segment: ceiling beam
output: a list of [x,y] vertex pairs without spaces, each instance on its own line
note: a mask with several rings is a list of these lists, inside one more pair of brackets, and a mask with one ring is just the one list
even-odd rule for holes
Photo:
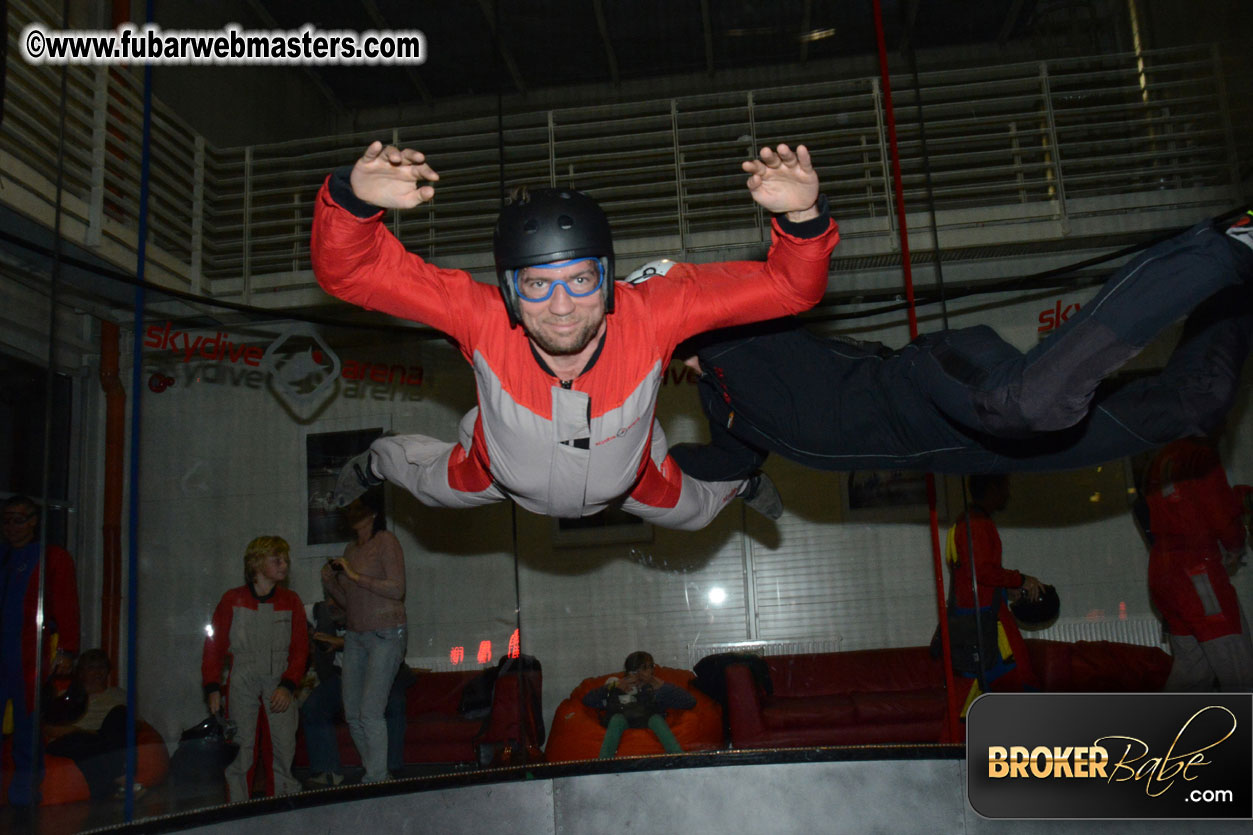
[[[311,65],[302,65],[303,71],[336,112],[341,122],[346,122],[348,118],[347,110],[333,91],[317,71]],[[275,19],[265,7],[261,5],[260,0],[247,0],[247,5],[259,19],[263,27],[273,30],[278,30],[283,28]]]
[[920,6],[922,0],[908,0],[904,13],[901,40],[899,48],[902,53],[907,52],[911,47],[913,39],[913,35]]
[[1023,0],[1012,0],[1007,11],[1004,23],[998,35],[998,42],[1003,43],[1009,38],[1017,24],[1021,16],[1024,4]]
[[800,61],[803,65],[807,60],[812,24],[812,0],[805,0],[803,7],[801,30],[800,31]]
[[714,72],[713,36],[711,16],[710,11],[709,0],[701,0],[701,11],[704,37],[706,60],[706,67],[707,71],[711,76]]
[[518,92],[525,93],[526,87],[516,62],[505,44],[501,35],[497,30],[496,13],[497,5],[501,0],[479,0],[479,5],[486,20],[496,45],[498,54],[505,66]]
[[[404,64],[403,68],[409,80],[418,92],[424,103],[430,105],[433,101],[433,97],[422,80],[415,66],[411,64]],[[390,29],[389,25],[373,0],[360,0],[361,4],[365,10],[375,28],[381,31]]]
[[602,0],[595,0],[594,7],[597,23],[605,49],[612,82],[615,86],[619,84],[618,66],[615,53],[610,38]]

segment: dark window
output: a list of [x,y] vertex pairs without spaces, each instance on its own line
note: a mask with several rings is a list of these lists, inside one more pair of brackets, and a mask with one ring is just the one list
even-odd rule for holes
[[43,485],[46,417],[48,405],[48,377],[45,369],[23,360],[0,354],[0,489],[7,494],[24,494],[36,499],[44,506],[43,516],[49,542],[63,544],[66,536],[66,508],[69,498],[69,473],[72,403],[72,381],[68,375],[58,373],[53,376],[51,406],[51,444],[49,450],[49,482],[46,490]]

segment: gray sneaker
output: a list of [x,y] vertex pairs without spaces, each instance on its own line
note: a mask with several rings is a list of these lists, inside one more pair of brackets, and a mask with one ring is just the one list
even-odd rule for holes
[[331,503],[336,507],[345,507],[370,489],[383,483],[382,479],[374,475],[370,465],[370,452],[368,449],[349,460],[340,471],[332,496]]
[[748,479],[742,497],[747,505],[771,520],[777,520],[782,516],[783,506],[780,494],[770,478],[763,472],[759,471]]

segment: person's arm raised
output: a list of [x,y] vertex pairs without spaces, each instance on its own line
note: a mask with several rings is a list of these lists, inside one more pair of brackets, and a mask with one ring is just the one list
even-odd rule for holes
[[353,167],[349,179],[353,193],[358,199],[377,207],[387,209],[406,209],[413,208],[434,198],[435,190],[430,184],[439,180],[439,175],[431,168],[422,152],[412,149],[401,149],[375,141],[369,145]]
[[429,325],[447,333],[460,343],[470,338],[477,317],[488,313],[503,315],[503,307],[494,304],[496,288],[477,283],[463,270],[441,268],[424,261],[417,253],[408,251],[381,220],[383,210],[403,210],[428,203],[436,196],[433,183],[440,179],[420,151],[386,146],[376,140],[351,167],[340,167],[329,176],[315,201],[310,255],[317,283],[331,295],[358,306]]
[[831,251],[838,241],[838,227],[831,220],[826,199],[819,194],[819,180],[807,148],[801,144],[795,151],[783,143],[774,149],[763,147],[756,159],[742,163],[742,170],[750,175],[746,184],[755,202],[775,214],[771,248],[766,260],[695,264],[678,263],[667,272],[665,281],[650,281],[642,286],[660,335],[678,342],[696,333],[804,312],[820,301],[827,290]]
[[798,145],[794,151],[786,144],[780,144],[774,149],[763,147],[756,159],[743,162],[742,169],[750,175],[746,184],[755,202],[772,213],[785,215],[790,222],[799,223],[818,217],[819,180],[806,145]]

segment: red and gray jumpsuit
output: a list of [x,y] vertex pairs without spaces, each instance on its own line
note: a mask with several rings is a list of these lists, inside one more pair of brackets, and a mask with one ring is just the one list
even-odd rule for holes
[[[1149,590],[1170,634],[1175,660],[1167,689],[1191,688],[1208,689],[1215,674],[1225,690],[1250,686],[1252,652],[1236,592],[1224,565],[1222,548],[1234,553],[1245,548],[1246,533],[1242,520],[1242,503],[1230,486],[1215,449],[1200,440],[1191,438],[1173,442],[1162,449],[1151,463],[1145,475],[1144,491],[1149,511],[1152,540],[1149,565]],[[1188,664],[1198,667],[1189,674],[1179,668]],[[1229,649],[1235,651],[1235,657],[1223,660]]]
[[228,654],[231,660],[229,683],[229,715],[236,723],[239,752],[225,772],[230,801],[248,800],[247,774],[252,765],[258,710],[265,709],[270,736],[275,794],[283,795],[301,790],[291,772],[299,710],[294,701],[283,713],[272,711],[269,704],[272,694],[280,685],[294,694],[303,678],[308,658],[308,636],[303,604],[296,593],[279,585],[264,597],[257,597],[250,584],[226,591],[213,613],[211,634],[206,638],[203,651],[202,678],[205,694],[217,691]]
[[339,171],[322,188],[316,201],[311,252],[316,277],[326,292],[357,305],[423,323],[449,334],[475,370],[478,405],[462,419],[458,444],[417,435],[379,439],[372,447],[378,474],[410,491],[427,505],[469,507],[510,498],[531,512],[559,517],[590,516],[625,496],[624,509],[664,528],[701,529],[738,492],[744,481],[706,482],[684,475],[669,455],[663,430],[654,415],[659,386],[676,344],[698,332],[807,310],[820,300],[827,286],[829,257],[839,234],[827,215],[792,227],[776,218],[768,261],[672,265],[664,282],[615,286],[615,312],[608,316],[603,347],[590,365],[566,388],[537,362],[524,329],[511,327],[497,287],[477,282],[465,271],[437,268],[406,249],[380,220],[381,212],[356,199]]

